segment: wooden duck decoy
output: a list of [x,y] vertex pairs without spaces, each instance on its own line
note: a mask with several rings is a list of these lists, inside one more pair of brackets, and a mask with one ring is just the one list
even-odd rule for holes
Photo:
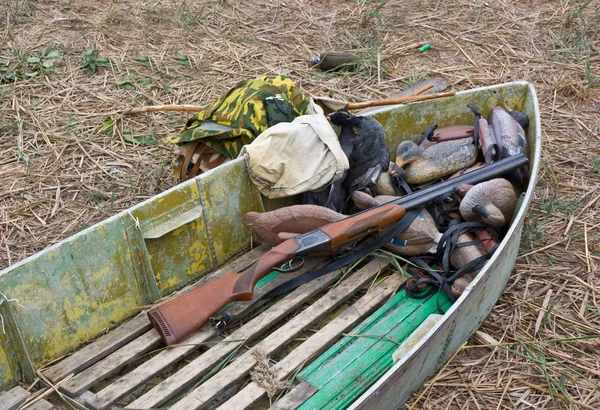
[[424,149],[411,141],[405,141],[399,144],[396,153],[396,162],[397,166],[401,167],[408,164],[404,174],[404,179],[410,184],[421,184],[442,177],[449,175],[475,163],[477,158],[477,151],[472,138],[461,139],[441,142]]
[[511,183],[505,179],[501,178],[496,178],[489,181],[483,182],[469,188],[461,202],[460,207],[460,212],[463,218],[467,221],[483,221],[494,227],[500,227],[510,222],[516,206],[517,198],[513,187]]
[[272,245],[276,245],[286,238],[311,231],[329,223],[338,221],[346,217],[343,215],[325,207],[316,205],[294,205],[267,212],[250,212],[243,216],[242,220],[247,227],[266,242]]

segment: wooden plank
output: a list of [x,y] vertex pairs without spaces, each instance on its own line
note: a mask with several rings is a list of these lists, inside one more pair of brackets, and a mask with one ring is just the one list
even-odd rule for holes
[[51,381],[55,383],[72,373],[77,373],[104,358],[127,343],[150,329],[151,325],[144,312],[123,325],[106,334],[90,344],[54,365],[43,370],[42,373]]
[[[42,373],[53,382],[55,383],[72,373],[77,373],[99,361],[150,329],[152,326],[148,320],[145,312],[143,312],[130,321],[115,329],[61,361],[43,370]],[[253,262],[268,250],[268,246],[260,246],[244,254],[230,262],[229,264],[178,293],[178,294],[185,293],[196,288],[209,281],[235,270],[242,269]]]
[[[189,337],[182,346],[175,347],[164,350],[149,360],[97,393],[87,397],[85,401],[90,408],[99,410],[107,408],[140,386],[146,383],[151,379],[202,346],[207,341],[217,335],[218,331],[207,324],[201,328]],[[267,283],[267,276],[257,283],[255,290],[255,295],[260,296],[279,284],[307,271],[322,263],[323,258],[315,258],[306,261],[305,266],[293,274],[286,274],[279,278]],[[238,302],[226,311],[230,314],[238,316],[254,310],[266,301]]]
[[352,275],[300,313],[290,320],[236,360],[204,383],[189,393],[181,400],[170,408],[174,410],[186,410],[203,408],[215,399],[229,385],[239,380],[247,374],[256,363],[255,352],[259,351],[266,356],[271,355],[307,328],[312,325],[323,316],[337,307],[372,280],[388,264],[380,259],[375,259],[357,272]]
[[28,391],[19,386],[17,386],[12,389],[1,394],[0,395],[0,409],[5,410],[14,410],[18,408],[25,400],[30,394]]
[[[376,340],[367,338],[359,339],[352,337],[344,337],[331,348],[325,352],[299,373],[298,378],[313,384],[318,387],[328,379],[332,373],[337,371],[344,363],[340,361],[337,357],[345,351],[349,349],[355,349],[355,354],[359,355],[363,353],[360,348],[366,349]],[[416,299],[407,297],[405,290],[402,290],[387,303],[354,329],[352,331],[353,334],[377,334],[377,332],[384,332],[390,328],[394,324],[393,320],[402,321],[419,308],[424,303],[425,299]]]
[[[271,370],[278,380],[287,379],[297,369],[305,363],[325,350],[339,337],[350,328],[354,326],[384,303],[406,279],[398,273],[389,277],[372,291],[368,293],[308,339],[275,365],[271,366]],[[240,410],[250,408],[266,394],[266,390],[255,381],[246,386],[234,396],[217,409],[222,410]]]
[[341,271],[336,271],[310,282],[300,287],[236,331],[221,343],[213,347],[207,352],[195,359],[176,373],[156,386],[151,390],[131,403],[127,408],[144,409],[158,407],[177,393],[189,387],[220,362],[239,348],[244,342],[257,336],[322,291],[339,277]]
[[45,400],[40,400],[25,409],[30,410],[47,410],[56,409],[57,407]]
[[103,380],[113,374],[132,361],[144,354],[158,347],[162,343],[159,333],[154,329],[152,329],[132,342],[126,345],[100,361],[76,375],[61,386],[61,390],[74,397],[79,395],[96,383]]
[[303,382],[296,386],[287,394],[283,398],[279,400],[270,407],[269,410],[294,410],[296,409],[318,391],[318,388],[307,383]]
[[[304,381],[309,382],[320,389],[299,408],[303,410],[316,409],[342,410],[346,408],[393,365],[392,353],[429,315],[438,311],[438,296],[441,309],[448,309],[451,304],[443,292],[434,295],[426,300],[421,307],[414,311],[406,318],[399,320],[397,315],[388,316],[368,332],[365,336],[351,337],[354,341],[350,346],[340,353],[330,362],[331,366],[316,373],[319,377]],[[351,331],[352,335],[360,332]]]

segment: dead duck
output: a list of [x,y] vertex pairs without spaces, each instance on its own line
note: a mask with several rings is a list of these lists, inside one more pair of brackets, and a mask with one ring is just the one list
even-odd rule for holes
[[405,141],[399,144],[396,153],[396,166],[401,167],[408,164],[403,176],[406,181],[410,184],[420,184],[449,175],[462,169],[473,165],[477,159],[477,151],[472,138],[465,138],[461,139],[441,142],[424,149],[411,141]]
[[247,227],[266,242],[272,245],[276,245],[286,238],[311,231],[329,223],[338,221],[346,217],[344,215],[336,212],[326,207],[314,205],[294,205],[267,212],[250,212],[243,216],[242,220]]
[[496,178],[489,181],[483,182],[469,188],[461,202],[460,207],[460,212],[463,218],[467,221],[483,221],[494,227],[501,227],[511,220],[517,201],[517,197],[511,183],[507,180],[503,178]]
[[372,186],[377,182],[383,172],[388,171],[390,159],[389,150],[385,143],[385,134],[382,125],[374,118],[363,116],[354,116],[344,109],[328,115],[329,120],[334,124],[342,127],[339,137],[340,144],[349,161],[349,168],[340,180],[336,181],[325,190],[305,192],[303,196],[303,203],[324,206],[341,213],[348,213],[348,200],[352,192]]

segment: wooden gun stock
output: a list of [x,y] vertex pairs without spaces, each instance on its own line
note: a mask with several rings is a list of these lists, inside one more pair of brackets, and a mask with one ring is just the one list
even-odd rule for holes
[[161,336],[166,345],[171,345],[180,342],[206,322],[230,302],[251,300],[253,296],[253,290],[256,283],[270,272],[272,268],[294,257],[299,246],[293,238],[282,243],[265,254],[254,265],[242,272],[227,274],[194,290],[173,299],[149,311],[148,315],[149,319]]

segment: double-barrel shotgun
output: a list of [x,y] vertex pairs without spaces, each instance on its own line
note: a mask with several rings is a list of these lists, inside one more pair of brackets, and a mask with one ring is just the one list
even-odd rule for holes
[[297,256],[321,255],[326,254],[334,255],[342,251],[347,251],[349,246],[366,237],[401,221],[407,211],[421,207],[444,195],[451,194],[460,184],[474,184],[498,177],[527,165],[529,159],[521,153],[456,177],[409,194],[385,204],[358,213],[336,222],[331,223],[307,233],[293,237],[276,246],[259,258],[256,263],[242,272],[227,274],[194,290],[172,299],[148,311],[148,317],[167,345],[179,343],[205,323],[229,303],[235,301],[247,301],[253,299],[255,284],[275,267]]

